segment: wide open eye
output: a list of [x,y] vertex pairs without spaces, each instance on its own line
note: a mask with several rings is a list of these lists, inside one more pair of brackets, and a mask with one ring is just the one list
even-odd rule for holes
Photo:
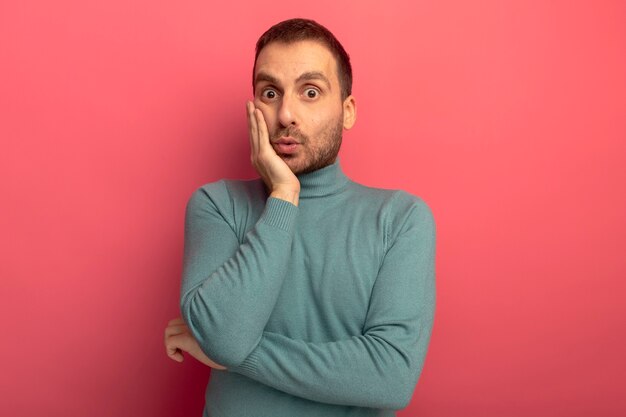
[[276,98],[277,94],[275,90],[271,89],[266,89],[261,92],[263,97],[268,99],[272,99]]
[[313,88],[307,88],[304,92],[306,96],[307,97],[311,99],[317,98],[319,94],[318,90]]

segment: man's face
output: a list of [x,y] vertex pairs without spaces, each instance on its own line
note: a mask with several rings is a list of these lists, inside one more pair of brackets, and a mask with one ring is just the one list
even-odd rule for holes
[[262,49],[257,59],[254,77],[254,105],[262,111],[266,121],[273,148],[295,174],[310,172],[331,164],[335,161],[341,144],[343,127],[350,128],[353,122],[352,117],[344,118],[344,106],[348,105],[347,109],[351,116],[354,101],[351,96],[342,102],[341,93],[335,58],[323,44],[313,41],[301,41],[293,43],[272,42]]

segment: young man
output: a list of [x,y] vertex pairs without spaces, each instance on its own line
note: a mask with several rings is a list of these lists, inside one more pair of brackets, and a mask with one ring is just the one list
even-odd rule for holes
[[247,103],[251,161],[261,178],[247,181],[223,180],[200,187],[190,198],[186,213],[184,266],[181,299],[182,317],[171,321],[165,331],[166,352],[173,360],[182,361],[184,351],[214,369],[207,387],[204,415],[213,417],[392,416],[409,403],[423,364],[433,324],[435,300],[434,260],[435,228],[430,210],[422,200],[403,191],[377,189],[354,183],[342,171],[338,157],[343,129],[350,129],[356,121],[356,104],[351,92],[352,75],[349,59],[342,46],[326,28],[310,20],[292,19],[273,26],[258,40],[253,75],[254,101]]

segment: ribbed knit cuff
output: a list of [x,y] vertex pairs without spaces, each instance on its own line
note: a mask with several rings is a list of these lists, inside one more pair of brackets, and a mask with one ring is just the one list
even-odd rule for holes
[[228,370],[252,378],[257,374],[257,359],[254,351],[252,351],[244,361],[239,365],[235,367],[228,368]]
[[298,211],[298,207],[288,201],[273,197],[269,197],[263,212],[260,217],[259,221],[262,221],[267,224],[281,229],[291,233],[295,226],[295,222]]

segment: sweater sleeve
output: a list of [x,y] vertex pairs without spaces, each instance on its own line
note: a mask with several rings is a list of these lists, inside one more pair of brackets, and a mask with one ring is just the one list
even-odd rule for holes
[[183,273],[181,291],[181,310],[183,317],[204,353],[214,361],[228,368],[243,361],[258,343],[275,304],[286,273],[288,257],[276,255],[289,253],[293,236],[297,207],[289,202],[272,197],[268,198],[262,213],[256,224],[249,230],[241,244],[234,230],[232,205],[224,181],[201,186],[191,197],[186,207]]
[[407,220],[387,251],[372,291],[363,332],[348,339],[321,343],[315,343],[293,339],[277,333],[264,332],[258,345],[240,366],[228,370],[240,373],[279,390],[314,401],[336,404],[400,410],[408,405],[424,363],[434,318],[435,296],[434,262],[435,252],[435,225],[429,208],[421,200],[412,207]]

